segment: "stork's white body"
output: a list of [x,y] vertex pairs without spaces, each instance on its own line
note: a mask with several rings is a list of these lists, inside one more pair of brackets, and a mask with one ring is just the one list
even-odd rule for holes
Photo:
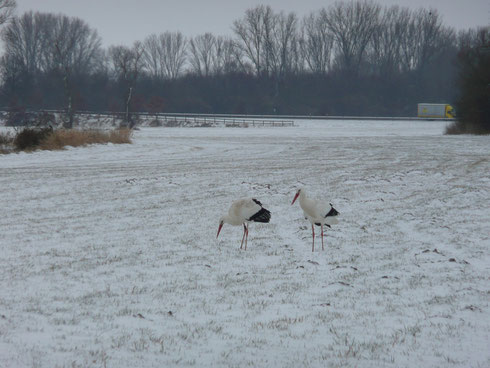
[[325,216],[330,212],[333,207],[331,204],[323,201],[316,201],[307,197],[303,189],[299,196],[299,202],[302,209],[306,218],[310,221],[312,225],[329,225],[338,224],[338,219],[334,216]]
[[244,232],[240,249],[242,249],[245,239],[245,251],[247,247],[248,237],[248,222],[270,222],[271,212],[261,206],[263,205],[257,200],[253,198],[243,198],[233,202],[229,209],[227,214],[221,217],[217,236],[218,236],[224,223],[236,226],[244,225]]
[[234,226],[241,225],[246,222],[249,222],[251,217],[260,211],[263,207],[258,203],[251,198],[243,198],[233,202],[228,211],[228,213],[225,217],[225,222],[229,224]]
[[305,189],[299,189],[293,200],[292,205],[299,196],[300,207],[302,208],[305,218],[310,221],[312,228],[313,243],[312,247],[312,251],[314,251],[314,226],[321,226],[322,250],[324,250],[323,233],[323,226],[328,226],[339,223],[336,217],[339,213],[335,210],[331,204],[324,201],[321,201],[308,198]]

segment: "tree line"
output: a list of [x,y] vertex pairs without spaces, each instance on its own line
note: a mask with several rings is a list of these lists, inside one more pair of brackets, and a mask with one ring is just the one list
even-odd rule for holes
[[[104,49],[98,32],[81,19],[58,14],[27,12],[4,24],[1,33],[4,52],[0,60],[0,104],[9,109],[66,109],[71,123],[74,111],[81,110],[125,112],[128,122],[133,111],[218,113],[409,116],[416,114],[416,104],[420,102],[453,102],[456,98],[456,61],[458,50],[476,33],[471,30],[459,32],[445,25],[436,9],[415,9],[396,6],[382,6],[376,2],[356,0],[339,2],[300,18],[294,13],[276,12],[271,7],[262,5],[246,10],[243,16],[231,24],[233,36],[227,37],[207,33],[187,39],[181,32],[166,32],[151,35],[131,46],[114,46]],[[0,12],[2,3],[13,0],[0,0]]]

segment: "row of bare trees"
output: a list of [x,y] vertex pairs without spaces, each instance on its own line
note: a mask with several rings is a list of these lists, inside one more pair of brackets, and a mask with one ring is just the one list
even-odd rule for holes
[[333,70],[342,70],[355,73],[411,71],[423,68],[437,54],[454,45],[456,40],[454,30],[443,25],[442,20],[436,10],[419,9],[415,11],[397,6],[383,7],[376,3],[364,1],[337,2],[317,12],[313,12],[301,20],[293,13],[275,12],[268,6],[258,6],[246,11],[244,17],[233,23],[234,38],[217,37],[208,33],[186,40],[181,33],[167,33],[149,36],[143,43],[144,51],[143,67],[156,77],[177,78],[185,72],[206,76],[234,71],[251,72],[258,76],[267,75],[280,77],[292,73],[316,73],[325,74]]
[[[436,10],[421,9],[417,10],[395,6],[384,7],[372,1],[355,0],[336,3],[299,19],[294,13],[275,12],[271,7],[261,5],[246,11],[243,17],[232,24],[233,37],[217,36],[207,33],[188,39],[179,32],[167,32],[151,35],[132,46],[112,46],[106,50],[101,47],[101,37],[82,20],[61,15],[27,12],[4,25],[1,36],[5,51],[0,61],[4,101],[16,96],[27,104],[26,91],[39,91],[38,96],[44,94],[38,84],[54,84],[57,78],[63,86],[65,106],[73,112],[73,99],[84,100],[76,91],[83,84],[111,83],[125,93],[120,93],[121,105],[126,111],[128,121],[137,83],[143,78],[157,83],[176,81],[185,78],[213,78],[236,74],[242,74],[255,78],[265,78],[273,81],[272,98],[278,98],[284,79],[310,75],[326,77],[340,74],[351,77],[379,76],[386,79],[405,73],[421,74],[443,56],[455,52],[459,39],[454,30],[445,26]],[[0,0],[0,15],[2,5],[14,0]]]
[[[422,9],[415,11],[397,6],[383,7],[376,3],[367,1],[336,2],[337,3],[305,17],[300,21],[294,13],[275,12],[270,6],[258,6],[246,11],[244,17],[233,23],[234,38],[215,36],[208,33],[187,40],[180,32],[154,34],[130,48],[124,47],[127,52],[141,53],[139,68],[156,78],[176,79],[186,73],[194,73],[201,76],[206,76],[235,71],[252,72],[256,75],[270,75],[281,76],[291,73],[326,73],[334,69],[356,73],[386,70],[415,70],[424,66],[437,53],[455,44],[455,31],[443,25],[442,20],[437,11]],[[30,72],[47,72],[62,64],[69,64],[73,72],[82,73],[98,70],[105,65],[117,71],[114,48],[121,50],[123,46],[112,47],[106,52],[102,51],[100,36],[82,20],[60,15],[28,12],[17,18],[5,27],[2,36],[5,48],[2,64],[13,73],[20,69]]]
[[376,3],[363,1],[338,2],[317,12],[312,13],[299,22],[294,14],[274,13],[270,7],[261,6],[248,10],[244,18],[234,23],[234,30],[238,38],[237,46],[248,62],[252,64],[256,73],[281,74],[292,72],[311,72],[324,74],[333,69],[356,73],[376,71],[408,71],[423,68],[434,56],[455,44],[455,33],[453,29],[443,26],[442,20],[436,10],[419,9],[415,11],[397,6],[383,7]]

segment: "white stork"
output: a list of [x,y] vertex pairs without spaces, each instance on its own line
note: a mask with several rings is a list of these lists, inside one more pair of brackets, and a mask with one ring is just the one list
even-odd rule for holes
[[333,204],[308,198],[304,189],[299,189],[296,194],[291,204],[292,206],[298,197],[300,205],[304,213],[306,219],[310,221],[312,228],[312,235],[313,239],[312,252],[314,251],[314,240],[315,234],[314,229],[314,225],[321,226],[322,250],[324,250],[323,231],[323,226],[325,225],[331,227],[330,225],[339,223],[336,217],[340,213],[331,205]]
[[243,224],[244,230],[240,249],[242,249],[245,239],[245,250],[247,249],[248,233],[248,222],[258,222],[267,223],[270,221],[271,215],[270,211],[262,207],[262,204],[257,199],[251,198],[243,198],[233,202],[229,209],[228,213],[220,218],[217,238],[225,222],[226,223],[235,226],[239,226]]

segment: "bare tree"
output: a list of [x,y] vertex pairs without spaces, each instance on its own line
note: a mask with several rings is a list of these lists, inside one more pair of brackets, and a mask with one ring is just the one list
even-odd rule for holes
[[71,86],[71,80],[70,76],[71,72],[69,64],[65,57],[65,51],[67,50],[62,50],[62,46],[60,46],[60,42],[58,40],[55,44],[56,55],[59,60],[60,64],[60,68],[63,75],[63,79],[66,99],[67,99],[67,118],[64,123],[65,128],[69,129],[73,128],[74,113],[73,102],[73,98]]
[[171,79],[176,79],[181,73],[185,64],[186,60],[187,50],[186,52],[187,45],[187,41],[181,32],[177,32],[171,33],[167,32],[160,36],[161,40],[161,43],[164,47],[165,52],[163,60],[164,62],[164,68],[166,72],[166,76]]
[[228,73],[237,70],[240,62],[237,58],[240,54],[237,51],[236,43],[232,39],[218,36],[216,37],[209,33],[207,33],[196,37],[189,42],[189,63],[192,71],[200,76],[206,76]]
[[133,94],[133,90],[137,80],[142,70],[143,66],[142,56],[144,51],[142,44],[137,41],[131,49],[123,46],[114,46],[109,49],[109,55],[116,78],[122,83],[125,88],[124,100],[125,112],[125,120],[131,130],[134,127],[135,123],[132,118],[131,111],[131,106]]
[[333,5],[326,11],[324,15],[329,31],[334,38],[335,42],[337,61],[341,69],[357,74],[365,56],[367,46],[370,41],[373,34],[377,29],[381,7],[377,4],[369,1],[358,1],[338,2]]
[[182,73],[186,60],[187,50],[186,52],[187,45],[187,41],[181,32],[165,32],[159,36],[162,52],[162,69],[166,78],[175,79]]
[[271,31],[271,36],[267,40],[268,58],[270,58],[271,72],[278,77],[282,77],[292,71],[294,67],[294,57],[296,49],[296,44],[298,40],[297,29],[297,17],[293,12],[286,15],[282,12],[274,16],[274,21],[269,23],[275,27]]
[[14,10],[15,10],[16,6],[17,5],[15,0],[0,0],[0,25],[1,25],[5,23],[12,18]]
[[150,74],[154,78],[160,79],[163,78],[163,73],[161,65],[162,64],[161,59],[162,52],[158,36],[155,34],[149,36],[145,39],[143,43],[143,47],[144,51],[142,57],[142,61],[146,69]]
[[262,71],[264,64],[263,58],[265,58],[264,52],[266,40],[266,27],[267,19],[270,19],[269,15],[272,13],[272,9],[268,6],[266,7],[262,5],[246,11],[244,19],[235,21],[233,26],[233,30],[238,37],[238,41],[237,45],[250,61],[254,68],[256,75],[260,75]]
[[189,62],[193,71],[200,76],[208,77],[212,73],[213,56],[216,45],[216,38],[210,33],[205,33],[205,34],[197,36],[190,40],[190,53]]
[[485,48],[487,51],[490,44],[490,26],[485,27],[469,28],[471,29],[459,31],[457,35],[457,45],[458,49],[462,49],[479,48],[485,51]]
[[402,57],[401,53],[403,40],[407,40],[411,15],[409,8],[401,8],[397,6],[391,6],[393,7],[385,8],[381,17],[376,31],[371,39],[369,46],[368,56],[372,70],[378,74],[382,74],[389,77],[392,74],[400,71]]
[[247,10],[243,19],[235,21],[233,29],[238,38],[237,46],[250,62],[253,66],[256,75],[262,74],[279,76],[284,74],[293,69],[297,47],[297,18],[294,13],[284,14],[283,12],[275,14],[270,6],[265,6],[261,5]]
[[40,55],[42,51],[42,46],[40,34],[41,30],[32,12],[28,12],[19,18],[14,18],[10,24],[2,31],[2,39],[4,44],[5,56],[18,65],[21,70],[28,73],[32,73],[40,68]]
[[53,21],[46,33],[49,36],[44,38],[45,44],[43,48],[45,56],[46,66],[46,70],[57,69],[62,73],[67,105],[67,118],[65,122],[65,128],[72,128],[74,114],[72,77],[75,75],[84,75],[89,73],[93,69],[94,63],[98,60],[97,57],[100,53],[100,39],[95,30],[91,30],[85,22],[77,18],[70,18],[66,16],[53,16]]
[[214,74],[225,74],[237,71],[242,63],[242,57],[235,42],[232,39],[218,36],[220,37],[215,37],[215,41],[212,65],[212,70]]
[[262,24],[264,32],[263,35],[263,54],[262,59],[263,63],[262,70],[266,75],[271,75],[274,71],[275,64],[277,64],[275,60],[278,56],[277,44],[275,39],[275,36],[278,18],[270,6],[266,6],[264,10],[262,18]]
[[325,20],[326,13],[323,11],[318,15],[312,13],[304,18],[302,23],[300,44],[302,57],[308,67],[313,73],[326,74],[330,67],[333,43],[333,36],[329,33],[327,24]]
[[408,26],[408,30],[400,41],[401,49],[401,63],[403,71],[418,70],[423,69],[431,60],[454,40],[454,35],[452,30],[443,26],[441,17],[435,9],[421,9],[411,14],[411,18]]
[[159,35],[152,35],[146,38],[143,44],[144,53],[143,58],[144,64],[151,74],[160,78],[175,79],[182,73],[184,65],[186,61],[186,53],[187,42],[184,36],[179,32],[174,33],[166,32]]

